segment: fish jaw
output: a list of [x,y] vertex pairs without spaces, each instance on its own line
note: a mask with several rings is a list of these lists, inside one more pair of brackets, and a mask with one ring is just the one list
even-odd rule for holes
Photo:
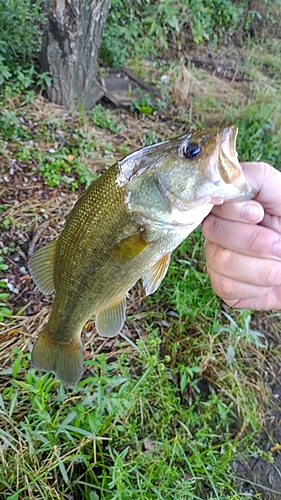
[[209,214],[212,209],[214,205],[213,203],[203,203],[187,210],[183,210],[179,209],[175,206],[172,211],[169,218],[167,220],[167,226],[188,226],[189,230],[189,234],[197,228],[201,223],[205,217]]
[[223,129],[221,133],[217,167],[220,178],[215,184],[223,188],[223,195],[215,194],[211,200],[214,205],[233,200],[240,201],[251,199],[256,195],[256,191],[246,178],[243,172],[241,164],[239,163],[236,148],[236,140],[238,132],[238,128],[235,126],[231,126]]
[[[236,140],[239,129],[235,126],[224,127],[218,136],[216,145],[210,154],[204,172],[204,176],[210,181],[205,186],[205,195],[209,194],[209,202],[214,205],[218,205],[228,201],[234,200],[239,201],[251,199],[256,195],[256,191],[246,178],[243,172],[242,167],[238,160],[238,155],[236,149]],[[201,196],[194,200],[196,204],[201,202]]]

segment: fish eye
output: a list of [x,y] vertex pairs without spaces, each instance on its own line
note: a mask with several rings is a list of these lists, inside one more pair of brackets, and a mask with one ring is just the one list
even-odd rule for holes
[[182,152],[184,157],[187,159],[191,159],[189,160],[196,158],[201,155],[202,150],[200,144],[194,143],[189,143],[184,147]]

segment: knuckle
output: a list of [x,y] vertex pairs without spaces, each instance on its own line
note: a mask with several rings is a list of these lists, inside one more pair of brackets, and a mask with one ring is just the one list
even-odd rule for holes
[[228,299],[235,298],[235,295],[233,296],[235,289],[236,288],[235,283],[232,279],[217,273],[209,272],[211,273],[209,273],[213,288],[216,294],[223,299]]
[[211,235],[212,235],[214,226],[214,222],[215,216],[211,214],[209,214],[204,220],[202,224],[202,232],[205,238],[209,240]]
[[223,269],[224,273],[227,273],[230,268],[232,267],[233,261],[233,252],[227,249],[217,245],[214,245],[213,251],[211,257],[214,269],[218,271]]
[[220,283],[219,282],[220,290],[220,296],[223,298],[228,299],[232,299],[236,297],[239,298],[238,293],[237,287],[235,281],[225,276],[221,276]]
[[261,284],[266,287],[270,287],[279,286],[281,283],[281,270],[280,263],[270,261],[265,263],[264,264],[261,269],[259,278]]
[[202,230],[204,237],[208,240],[213,242],[217,242],[221,240],[223,236],[224,228],[224,221],[220,218],[213,214],[209,214],[205,219],[203,222],[202,226]]
[[259,161],[257,165],[258,165],[257,168],[259,169],[261,177],[264,179],[271,180],[271,178],[275,178],[276,173],[276,169],[275,169],[268,163],[263,161]]
[[266,162],[262,161],[260,163],[260,168],[263,172],[263,175],[265,175],[266,171],[270,171],[270,173],[273,169],[271,165]]
[[262,227],[258,226],[254,226],[252,229],[251,234],[249,234],[249,249],[252,255],[260,255],[264,253],[268,245],[268,238]]

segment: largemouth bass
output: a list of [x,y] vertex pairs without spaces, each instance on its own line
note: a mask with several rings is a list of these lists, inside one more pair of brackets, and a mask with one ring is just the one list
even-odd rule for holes
[[46,294],[56,292],[52,311],[48,322],[41,332],[32,352],[32,364],[36,369],[54,372],[61,381],[69,385],[76,383],[81,376],[83,368],[83,351],[80,337],[83,326],[90,317],[94,315],[97,332],[104,337],[116,336],[125,324],[126,294],[141,277],[146,294],[152,294],[160,285],[168,269],[171,253],[202,221],[216,204],[220,204],[227,200],[252,198],[255,194],[245,178],[238,160],[235,148],[237,129],[234,125],[223,129],[203,129],[141,149],[129,155],[111,167],[84,192],[73,208],[59,237],[35,253],[30,259],[29,268],[32,276],[39,289]]

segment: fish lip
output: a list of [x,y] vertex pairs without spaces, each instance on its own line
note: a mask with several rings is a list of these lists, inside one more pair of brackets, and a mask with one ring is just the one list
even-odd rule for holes
[[[226,127],[221,131],[219,146],[224,155],[236,166],[241,170],[241,166],[238,160],[238,155],[236,149],[236,143],[238,132],[238,128],[235,124],[230,126]],[[218,153],[218,158],[220,155]]]
[[[205,177],[215,186],[219,187],[231,182],[227,179],[227,172],[224,177],[223,173],[225,170],[224,164],[232,164],[236,172],[236,176],[239,177],[242,171],[240,163],[239,164],[236,148],[236,140],[238,132],[238,129],[236,125],[230,125],[232,126],[225,127],[221,130],[217,132],[216,143],[208,156],[204,173]],[[235,180],[232,178],[231,183]]]
[[236,141],[238,133],[238,128],[235,124],[222,130],[224,137],[221,144],[221,149],[223,153],[240,170],[240,174],[237,178],[233,178],[231,182],[239,189],[241,189],[241,196],[236,197],[235,201],[241,201],[254,198],[256,196],[257,192],[253,185],[251,183],[245,176],[241,165],[238,159],[238,155],[236,149]]

